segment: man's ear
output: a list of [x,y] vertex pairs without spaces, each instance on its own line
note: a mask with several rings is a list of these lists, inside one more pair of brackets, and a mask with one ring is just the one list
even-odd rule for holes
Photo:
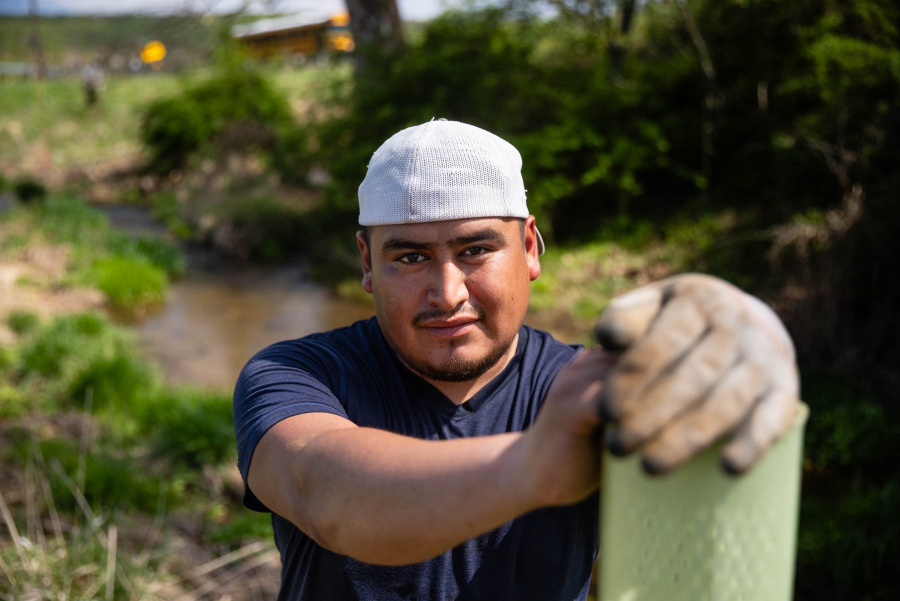
[[370,294],[373,292],[372,281],[371,258],[370,251],[366,239],[365,233],[362,231],[358,231],[356,235],[358,248],[361,256],[363,273],[362,284],[364,290]]
[[535,216],[529,215],[525,223],[524,241],[525,245],[526,259],[528,267],[530,280],[533,281],[537,279],[541,272],[541,267],[540,263],[535,222]]

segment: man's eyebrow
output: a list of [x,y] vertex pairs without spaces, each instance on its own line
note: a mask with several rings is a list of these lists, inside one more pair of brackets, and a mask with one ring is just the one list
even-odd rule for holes
[[[500,232],[495,229],[487,228],[467,235],[457,237],[447,242],[448,245],[461,246],[478,242],[492,242],[496,244],[502,244],[506,242],[506,237]],[[404,250],[431,250],[437,245],[432,242],[423,242],[399,238],[390,238],[384,242],[381,249],[383,253]]]
[[398,238],[389,238],[382,246],[382,252],[384,253],[401,250],[428,250],[436,246],[432,243],[415,241]]
[[502,233],[495,229],[491,228],[487,228],[467,235],[458,237],[453,240],[452,244],[456,246],[460,246],[477,242],[492,242],[498,244],[502,244],[506,242],[506,238]]

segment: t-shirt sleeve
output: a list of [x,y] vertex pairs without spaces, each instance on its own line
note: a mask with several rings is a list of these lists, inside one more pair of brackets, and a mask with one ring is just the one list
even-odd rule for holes
[[328,413],[349,418],[336,393],[345,375],[339,365],[327,365],[329,353],[317,348],[315,343],[297,340],[275,344],[265,349],[252,358],[243,369],[236,384],[233,400],[234,423],[238,452],[238,465],[244,484],[244,505],[252,510],[265,512],[270,510],[252,493],[247,483],[248,470],[255,447],[267,430],[284,419],[304,413]]

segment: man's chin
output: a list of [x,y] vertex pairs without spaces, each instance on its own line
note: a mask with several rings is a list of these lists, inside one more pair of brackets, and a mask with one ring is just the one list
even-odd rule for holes
[[[437,361],[400,356],[402,360],[411,370],[427,380],[446,382],[462,382],[474,380],[482,376],[498,364],[506,354],[511,343],[492,348],[488,353],[465,353],[468,349],[463,347],[470,345],[446,344],[439,354],[443,356]],[[448,349],[447,346],[456,347]]]

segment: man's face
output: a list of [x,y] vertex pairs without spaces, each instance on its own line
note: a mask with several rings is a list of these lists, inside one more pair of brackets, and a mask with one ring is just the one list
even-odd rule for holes
[[502,358],[516,337],[528,306],[529,284],[540,272],[533,216],[525,220],[513,218],[488,218],[370,227],[368,243],[362,231],[356,235],[364,266],[363,286],[374,298],[376,316],[387,341],[407,365],[420,375],[431,380],[457,382],[475,379],[486,372]]

